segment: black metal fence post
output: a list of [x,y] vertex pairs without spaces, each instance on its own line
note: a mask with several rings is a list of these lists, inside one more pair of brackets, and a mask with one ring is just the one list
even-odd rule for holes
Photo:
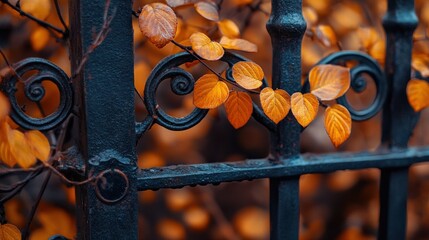
[[[418,116],[408,104],[406,93],[406,87],[411,75],[411,67],[412,39],[413,33],[418,23],[414,8],[414,0],[388,0],[388,10],[383,22],[386,33],[386,59],[385,70],[387,79],[390,87],[389,93],[383,114],[383,142],[389,145],[391,149],[400,148],[406,148],[411,135],[418,118]],[[407,198],[408,180],[408,167],[402,168],[381,169],[380,199],[380,222],[378,239],[382,240],[387,239],[405,239],[406,235]]]
[[[306,29],[306,24],[302,14],[302,0],[272,0],[272,12],[267,27],[271,37],[273,50],[273,62],[272,83],[274,89],[284,89],[290,94],[301,90],[301,42]],[[299,235],[299,176],[287,178],[274,178],[270,179],[270,201],[271,239],[298,239]],[[285,119],[278,124],[277,132],[272,133],[271,149],[271,153],[275,161],[298,156],[300,152],[300,137],[301,127],[290,113]]]
[[[102,174],[97,182],[80,187],[76,189],[77,199],[78,239],[111,240],[137,239],[137,209],[136,172],[135,135],[133,76],[133,34],[131,18],[132,1],[116,0],[107,1],[103,0],[79,1],[70,1],[71,53],[72,71],[76,71],[89,48],[95,47],[93,43],[100,31],[108,29],[107,37],[95,49],[89,56],[81,72],[73,79],[74,83],[79,117],[79,125],[75,139],[85,162],[86,177]],[[109,9],[104,17],[106,4]],[[109,17],[114,19],[109,23]]]

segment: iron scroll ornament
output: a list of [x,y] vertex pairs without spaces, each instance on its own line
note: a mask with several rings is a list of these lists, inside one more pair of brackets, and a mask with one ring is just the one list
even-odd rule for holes
[[[50,61],[40,58],[27,58],[17,63],[12,66],[18,76],[12,74],[4,79],[1,83],[0,88],[8,97],[11,107],[10,117],[21,127],[25,129],[34,129],[44,131],[52,129],[64,121],[68,116],[71,111],[73,104],[73,89],[70,80],[64,71]],[[30,101],[38,103],[42,100],[45,95],[45,89],[42,83],[44,81],[49,81],[55,84],[58,89],[60,97],[59,105],[55,112],[41,118],[35,118],[28,115],[25,112],[18,102],[16,95],[18,82],[22,82],[24,85],[24,89],[25,95]],[[33,73],[33,70],[37,72],[24,80],[20,77],[28,73]]]
[[[358,110],[352,107],[345,95],[342,96],[336,100],[340,104],[348,109],[354,121],[363,121],[371,118],[377,114],[382,109],[386,99],[388,91],[388,84],[386,78],[382,69],[375,59],[362,52],[356,51],[342,51],[331,54],[320,61],[315,65],[327,64],[342,65],[349,61],[352,61],[356,63],[350,70],[351,78],[351,84],[350,86],[352,90],[358,93],[363,92],[366,88],[367,84],[367,80],[361,76],[364,74],[368,74],[373,80],[376,86],[376,95],[374,101],[364,109]],[[301,92],[309,92],[310,88],[308,78]]]
[[[178,95],[184,95],[189,94],[193,91],[195,80],[190,73],[179,67],[185,63],[197,60],[194,56],[186,52],[182,52],[164,58],[153,70],[147,80],[144,91],[144,102],[149,115],[143,121],[136,124],[136,133],[139,137],[144,133],[155,123],[156,123],[168,129],[178,131],[189,129],[199,123],[207,114],[209,110],[195,107],[192,112],[184,117],[174,117],[168,114],[159,107],[156,98],[156,91],[161,82],[166,80],[170,80],[170,85],[172,92]],[[228,64],[226,71],[226,79],[231,82],[235,82],[232,76],[232,66],[239,61],[249,61],[249,60],[237,54],[225,52],[224,56],[219,60]],[[257,105],[253,102],[253,112],[252,116],[259,122],[270,130],[275,131],[276,127],[274,123],[269,119]],[[262,87],[268,86],[266,79],[264,77]]]

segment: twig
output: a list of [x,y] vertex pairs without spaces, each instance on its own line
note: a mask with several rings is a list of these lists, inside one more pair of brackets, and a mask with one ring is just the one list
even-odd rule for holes
[[83,67],[88,60],[90,54],[99,46],[100,46],[107,36],[110,31],[110,25],[116,13],[116,8],[112,10],[112,12],[111,16],[108,16],[108,12],[110,4],[110,0],[107,0],[106,3],[104,11],[103,20],[103,24],[101,29],[94,40],[88,48],[84,55],[83,56],[81,61],[76,70],[73,74],[71,79],[74,79],[81,71]]
[[259,94],[259,91],[245,89],[236,83],[223,77],[213,69],[204,62],[203,59],[196,54],[194,53],[185,46],[173,40],[170,41],[177,46],[190,54],[194,57],[201,63],[210,71],[213,73],[222,80],[227,82],[241,89],[243,89],[246,91],[251,92],[249,93]]
[[58,0],[54,0],[56,12],[59,19],[64,28],[63,39],[64,39],[68,38],[69,34],[69,30],[67,24],[66,24],[61,12],[60,6],[59,5]]
[[63,36],[65,35],[65,31],[42,20],[37,18],[26,12],[22,10],[18,1],[16,5],[11,4],[8,0],[0,0],[3,3],[7,5],[17,12],[22,16],[26,17],[31,20],[35,22],[41,26],[48,29],[52,30],[62,35]]
[[51,176],[51,172],[48,172],[43,182],[40,190],[36,199],[36,201],[32,207],[29,217],[27,220],[25,227],[22,232],[22,239],[26,240],[28,237],[30,227],[35,214],[40,203],[42,197],[46,189],[46,188]]
[[0,205],[1,205],[13,197],[22,190],[25,186],[29,182],[34,178],[40,174],[42,171],[43,173],[43,168],[41,168],[37,171],[31,172],[23,181],[23,183],[19,185],[12,191],[8,194],[4,196],[4,197],[0,199]]
[[91,176],[91,177],[83,181],[74,181],[70,180],[67,178],[60,172],[54,167],[48,163],[44,162],[42,162],[46,168],[47,168],[50,170],[59,177],[65,182],[71,185],[78,186],[80,186],[94,181],[100,177],[101,175],[101,173],[95,176]]

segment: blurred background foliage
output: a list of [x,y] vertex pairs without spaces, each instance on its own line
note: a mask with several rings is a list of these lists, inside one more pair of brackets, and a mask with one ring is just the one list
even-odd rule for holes
[[[269,239],[269,216],[268,179],[238,183],[225,183],[218,186],[190,187],[174,190],[146,191],[140,193],[139,230],[141,239]],[[379,171],[375,169],[358,171],[341,171],[324,175],[314,174],[301,176],[301,222],[300,235],[302,240],[318,239],[361,240],[375,239],[378,222],[378,201]],[[138,143],[138,165],[142,168],[158,167],[166,165],[237,161],[252,158],[262,158],[268,156],[269,142],[269,132],[254,120],[236,131],[227,121],[223,107],[214,110],[199,124],[193,128],[182,132],[174,132],[155,125]],[[304,38],[302,46],[303,80],[311,67],[325,56],[342,49],[366,51],[383,65],[384,59],[384,35],[381,23],[387,4],[385,0],[304,0],[304,11],[308,24],[308,32]],[[70,76],[71,74],[67,42],[52,35],[48,30],[21,16],[0,2],[0,47],[6,54],[10,62],[16,62],[27,57],[39,57],[48,59],[58,65]],[[242,54],[262,66],[267,79],[271,79],[271,41],[265,27],[270,11],[270,1],[248,0],[228,0],[220,5],[220,19],[230,19],[239,26],[241,38],[257,44],[259,51],[255,53]],[[47,239],[50,235],[59,234],[71,238],[75,235],[74,210],[74,189],[63,185],[57,178],[50,183],[35,218],[30,240]],[[324,130],[322,118],[317,118],[301,135],[301,152],[322,153],[336,151],[373,151],[380,148],[381,128],[381,117],[379,113],[376,117],[364,122],[354,122],[350,139],[337,150],[332,145]],[[410,169],[407,239],[429,239],[429,164],[420,164]],[[141,95],[151,70],[163,58],[181,50],[172,44],[160,49],[149,43],[139,30],[137,18],[133,18],[135,57],[135,87]],[[195,32],[206,32],[213,40],[221,37],[216,24],[198,15],[193,8],[179,8],[175,10],[180,20],[176,40],[189,46],[188,37]],[[17,197],[5,204],[8,221],[22,228],[35,198],[43,176],[39,176]],[[161,107],[174,116],[184,116],[193,109],[192,96],[175,96],[166,84],[162,84],[157,94]],[[414,55],[424,54],[428,57],[429,45],[427,40],[429,21],[429,2],[425,0],[416,0],[416,10],[420,23],[415,35]],[[56,26],[61,26],[50,0],[21,0],[23,9]],[[411,146],[429,145],[428,111],[425,109],[410,141]],[[348,93],[347,97],[357,109],[371,103],[375,95],[375,85],[369,78],[367,89],[362,93]],[[46,84],[49,90],[41,102],[46,112],[53,112],[58,105],[58,92],[53,85]],[[39,110],[23,97],[22,88],[18,91],[29,115],[41,117]],[[142,120],[146,114],[144,105],[136,95],[135,107],[137,120]],[[197,64],[183,67],[197,76],[205,73],[206,69]],[[62,12],[68,23],[68,0],[59,0]],[[152,0],[136,0],[133,5],[136,10]],[[213,64],[214,69],[223,69],[222,64]],[[4,68],[7,64],[0,58],[0,67]],[[17,181],[15,176],[2,181]]]

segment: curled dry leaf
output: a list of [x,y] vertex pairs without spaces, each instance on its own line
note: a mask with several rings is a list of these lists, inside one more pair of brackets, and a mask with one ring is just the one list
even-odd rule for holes
[[240,33],[239,27],[231,20],[227,19],[223,19],[225,20],[222,20],[217,23],[220,31],[222,35],[231,38],[235,38],[239,37]]
[[259,88],[262,84],[262,82],[264,75],[262,68],[257,64],[253,62],[247,62],[243,61],[237,63],[233,65],[232,70],[232,75],[235,81],[241,86],[246,89],[254,89]]
[[320,25],[316,27],[314,27],[313,31],[316,37],[324,46],[329,47],[336,45],[337,41],[336,35],[334,31],[331,26],[327,25]]
[[232,91],[229,96],[226,102],[225,101],[225,106],[227,117],[232,126],[237,129],[243,126],[247,123],[251,116],[253,111],[253,107],[252,100],[248,93],[235,91]]
[[8,115],[10,110],[10,106],[8,98],[2,93],[0,93],[0,121],[4,120]]
[[333,100],[345,94],[350,86],[350,72],[348,68],[340,66],[327,64],[329,65],[319,65],[312,68],[309,74],[309,80],[311,93],[318,97],[320,100],[325,101]]
[[177,18],[173,10],[168,6],[164,4],[160,3],[152,3],[144,6],[139,16],[139,25],[140,29],[145,36],[154,44],[159,48],[164,47],[171,40],[175,37],[177,26]]
[[329,107],[325,110],[325,114],[324,123],[326,131],[332,142],[335,147],[339,146],[348,139],[351,133],[351,126],[352,122],[350,113],[345,107],[339,104],[334,105]]
[[50,153],[50,145],[48,140],[44,134],[39,131],[35,130],[32,130],[25,133],[25,136],[32,150],[33,155],[38,159],[42,161],[47,161],[49,157]]
[[207,60],[217,60],[221,58],[224,54],[224,49],[219,43],[211,41],[209,37],[204,34],[200,32],[196,32],[198,33],[195,33],[190,36],[190,40],[192,47],[193,50],[201,57]]
[[295,92],[291,97],[291,108],[292,112],[296,119],[302,127],[306,127],[314,120],[316,116],[318,111],[319,103],[318,99],[313,94],[309,93],[303,94],[299,92]]
[[257,52],[258,50],[256,45],[246,40],[237,38],[233,39],[231,39],[225,36],[223,36],[220,41],[220,43],[224,48],[234,50],[238,50],[248,52]]
[[429,83],[423,80],[416,79],[412,79],[408,82],[407,89],[407,95],[409,103],[416,113],[417,112],[418,112],[425,108],[429,106]]
[[219,21],[219,15],[216,3],[210,2],[200,1],[202,2],[199,2],[194,5],[197,12],[203,17],[209,20],[214,21]]
[[3,240],[21,240],[21,233],[19,229],[14,225],[10,224],[0,224],[0,239]]
[[265,114],[276,124],[286,117],[290,109],[290,98],[289,94],[285,91],[281,89],[274,90],[270,87],[266,87],[261,91],[260,95],[260,99],[261,105]]
[[214,74],[206,74],[199,78],[196,82],[194,88],[194,93],[193,97],[194,105],[199,108],[206,109],[210,109],[215,108],[219,106],[227,100],[229,94],[229,90],[227,85],[223,81],[219,81],[218,77]]

